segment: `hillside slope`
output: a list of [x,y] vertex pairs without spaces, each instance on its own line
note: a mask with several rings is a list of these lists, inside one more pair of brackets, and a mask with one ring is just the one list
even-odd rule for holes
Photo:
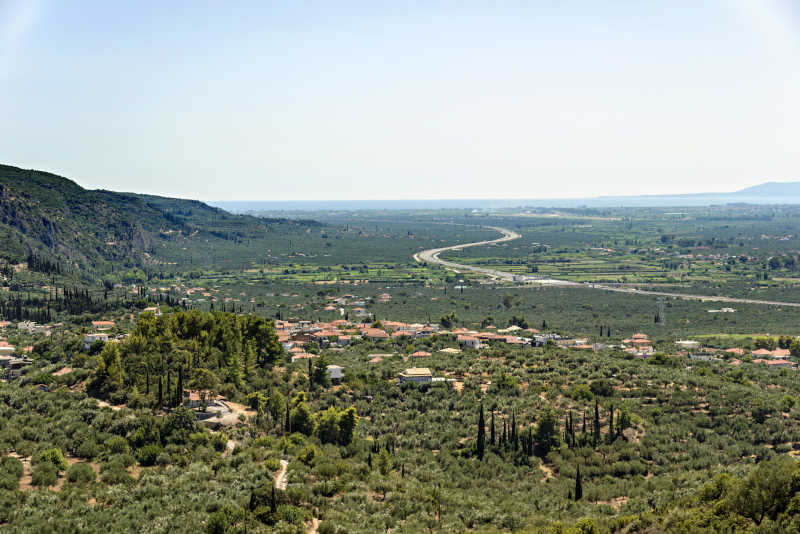
[[314,225],[312,221],[290,221],[283,219],[265,219],[231,214],[197,201],[98,190],[94,191],[84,189],[71,180],[49,173],[0,165],[0,258],[13,263],[23,261],[32,253],[78,269],[101,273],[113,268],[129,268],[158,262],[158,252],[164,249],[163,244],[185,247],[194,240],[240,241],[261,235],[277,226]]

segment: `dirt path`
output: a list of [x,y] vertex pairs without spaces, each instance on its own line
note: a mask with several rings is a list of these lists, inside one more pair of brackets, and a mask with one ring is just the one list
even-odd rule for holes
[[234,451],[237,444],[234,440],[229,439],[226,443],[225,451],[224,451],[222,456],[227,457],[233,454],[233,450]]
[[587,282],[578,282],[509,273],[501,270],[466,265],[440,259],[439,255],[446,251],[461,250],[468,247],[480,246],[510,241],[520,238],[520,234],[511,230],[499,227],[486,226],[486,228],[500,232],[504,235],[497,239],[456,245],[426,250],[416,253],[412,256],[414,260],[421,263],[426,262],[440,265],[447,268],[484,274],[490,277],[503,280],[553,286],[571,286],[632,294],[650,295],[677,298],[683,300],[698,300],[702,302],[716,302],[795,307],[800,307],[800,303],[718,296],[677,293],[612,286]]
[[289,462],[285,459],[281,459],[280,462],[281,467],[277,474],[276,474],[274,483],[276,488],[277,489],[286,491],[287,486],[287,470]]
[[540,469],[544,475],[545,479],[554,478],[555,478],[552,469],[540,462],[539,467]]
[[316,518],[312,518],[312,522],[310,526],[306,531],[306,534],[317,534],[317,532],[319,525],[320,521]]

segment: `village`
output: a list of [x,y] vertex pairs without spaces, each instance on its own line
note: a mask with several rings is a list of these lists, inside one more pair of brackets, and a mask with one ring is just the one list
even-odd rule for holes
[[[511,325],[501,328],[489,324],[475,329],[460,327],[447,328],[437,323],[411,323],[388,320],[377,320],[365,308],[367,299],[348,295],[329,299],[324,311],[334,311],[339,315],[357,317],[361,320],[336,319],[329,321],[313,321],[299,318],[274,320],[274,326],[288,365],[309,362],[324,353],[332,363],[328,367],[329,379],[336,384],[345,377],[345,367],[336,361],[337,354],[345,353],[356,346],[372,348],[366,354],[363,364],[376,365],[389,358],[400,358],[409,365],[393,379],[400,383],[455,383],[455,378],[435,377],[424,361],[434,354],[425,348],[436,342],[438,354],[455,357],[464,352],[475,354],[490,347],[522,348],[533,347],[594,352],[599,351],[615,351],[624,357],[646,360],[666,356],[684,358],[688,361],[703,362],[717,361],[732,366],[755,365],[792,370],[798,370],[797,356],[788,348],[714,348],[693,340],[657,341],[638,331],[614,344],[602,335],[594,339]],[[130,314],[119,317],[117,321],[107,318],[91,321],[91,326],[67,328],[63,323],[43,325],[30,321],[0,322],[0,379],[11,380],[30,372],[37,366],[35,348],[37,343],[54,335],[80,337],[81,351],[96,354],[105,343],[119,343],[127,337],[137,318]],[[214,396],[204,397],[206,392],[186,391],[185,405],[206,410]],[[157,317],[162,313],[160,306],[148,306],[139,312]],[[53,371],[54,375],[68,373],[69,366]],[[377,298],[387,302],[392,296],[385,292]]]

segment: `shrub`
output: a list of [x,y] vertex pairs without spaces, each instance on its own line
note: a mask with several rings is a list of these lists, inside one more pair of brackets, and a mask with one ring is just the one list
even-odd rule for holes
[[129,452],[130,448],[128,443],[126,439],[120,436],[112,436],[105,441],[105,446],[110,454],[124,454]]
[[137,451],[137,459],[142,466],[150,466],[155,464],[159,456],[163,450],[161,446],[156,444],[150,444],[143,447]]
[[103,465],[101,468],[101,478],[103,482],[110,485],[123,484],[132,484],[136,482],[134,480],[126,470],[120,461],[113,461]]
[[94,482],[96,479],[96,474],[93,468],[87,463],[76,463],[69,467],[66,474],[67,482],[78,484],[86,484]]
[[13,476],[18,479],[22,477],[24,473],[24,467],[22,462],[17,458],[8,456],[0,458],[0,472]]
[[51,486],[56,484],[58,479],[58,470],[55,465],[47,461],[34,465],[32,476],[32,484],[36,486]]
[[269,458],[265,461],[265,465],[266,469],[273,471],[277,471],[280,467],[280,462],[278,458]]
[[309,465],[312,463],[318,452],[316,448],[312,444],[303,448],[298,454],[298,459],[305,464]]
[[56,468],[56,472],[67,469],[68,464],[59,448],[53,448],[40,451],[40,452],[35,455],[32,461],[33,465],[48,463],[52,465]]

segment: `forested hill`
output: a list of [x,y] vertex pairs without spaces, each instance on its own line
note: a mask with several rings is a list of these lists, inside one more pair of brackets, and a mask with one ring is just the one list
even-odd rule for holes
[[0,165],[0,258],[13,263],[27,260],[32,254],[67,267],[101,273],[115,266],[121,268],[158,263],[159,254],[164,248],[176,246],[186,247],[193,241],[243,241],[285,228],[320,225],[313,221],[292,221],[285,219],[269,219],[233,214],[197,201],[100,190],[87,190],[67,178],[44,172]]

